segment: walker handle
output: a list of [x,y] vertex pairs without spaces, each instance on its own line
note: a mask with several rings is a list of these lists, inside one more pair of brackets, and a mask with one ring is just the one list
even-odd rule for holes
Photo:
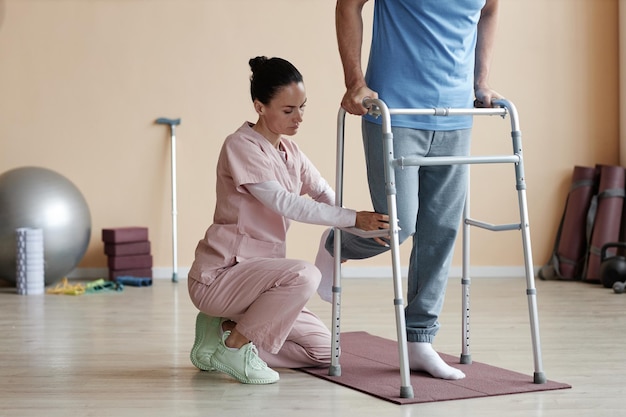
[[381,115],[381,111],[379,107],[374,103],[374,99],[371,98],[367,96],[363,98],[362,105],[364,107],[368,110],[368,114],[372,115],[374,117],[378,117]]

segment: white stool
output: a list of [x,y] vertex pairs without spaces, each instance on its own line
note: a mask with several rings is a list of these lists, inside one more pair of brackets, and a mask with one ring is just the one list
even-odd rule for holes
[[[342,228],[341,230],[363,237],[386,237],[390,239],[394,293],[394,299],[400,367],[401,386],[400,398],[413,398],[414,394],[410,381],[410,373],[407,348],[406,329],[399,248],[395,182],[395,169],[407,166],[426,166],[468,164],[514,164],[519,207],[520,223],[495,225],[475,220],[470,217],[469,190],[467,194],[463,216],[462,239],[463,246],[462,283],[462,349],[460,363],[471,364],[469,323],[470,319],[469,289],[471,280],[469,274],[469,230],[471,226],[493,231],[520,230],[522,239],[528,304],[534,361],[534,383],[542,384],[547,381],[543,371],[541,354],[536,295],[530,237],[521,138],[517,110],[512,103],[505,99],[495,100],[493,108],[449,109],[389,109],[381,99],[366,99],[364,103],[370,114],[382,118],[382,130],[386,163],[384,170],[387,193],[390,229],[385,231],[365,231],[355,228]],[[432,157],[395,157],[393,153],[393,135],[391,129],[391,116],[399,114],[414,115],[431,115],[444,117],[498,115],[504,118],[509,115],[511,123],[512,153],[507,155]],[[328,373],[332,376],[341,376],[341,368],[339,363],[340,353],[341,264],[341,234],[335,229],[334,260],[335,258],[332,309],[333,334],[332,343],[333,355]],[[340,109],[338,116],[336,182],[336,206],[343,206],[343,175],[345,110]]]

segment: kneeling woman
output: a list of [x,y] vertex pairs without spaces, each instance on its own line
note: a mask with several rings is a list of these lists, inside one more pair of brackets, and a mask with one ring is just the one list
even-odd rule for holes
[[196,320],[196,336],[190,357],[194,365],[203,370],[217,369],[230,375],[243,383],[264,384],[277,382],[280,376],[271,367],[297,368],[329,364],[331,356],[331,335],[324,323],[304,306],[320,285],[321,274],[317,266],[302,260],[286,259],[286,235],[291,220],[307,223],[338,227],[355,226],[365,230],[388,228],[388,216],[376,213],[352,210],[334,206],[335,193],[319,172],[293,141],[285,137],[295,135],[303,118],[306,96],[302,76],[292,64],[280,58],[257,57],[249,61],[251,69],[251,95],[258,118],[256,123],[246,122],[224,141],[217,165],[216,204],[213,222],[196,248],[195,259],[188,276],[189,293],[193,303],[200,311]]

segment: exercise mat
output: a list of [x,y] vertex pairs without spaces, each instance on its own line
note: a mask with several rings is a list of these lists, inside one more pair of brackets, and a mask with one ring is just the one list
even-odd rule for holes
[[601,249],[604,244],[611,242],[615,242],[619,240],[624,196],[625,190],[625,171],[623,167],[619,166],[599,166],[600,172],[600,179],[598,190],[597,201],[592,203],[592,207],[590,210],[590,219],[594,219],[589,248],[587,263],[584,280],[588,282],[600,282],[600,277]]
[[459,364],[458,357],[444,354],[439,354],[447,363],[462,370],[466,374],[466,378],[459,380],[443,380],[434,378],[427,374],[418,372],[411,372],[411,382],[414,392],[414,398],[399,398],[401,384],[398,355],[397,342],[372,335],[365,332],[350,332],[341,334],[341,376],[328,376],[328,367],[300,369],[306,373],[397,404],[410,404],[464,399],[571,388],[568,384],[549,381],[543,384],[535,384],[531,376],[476,362],[466,365]]
[[572,184],[567,199],[561,227],[559,231],[558,245],[556,249],[556,254],[558,262],[559,278],[569,280],[580,279],[582,276],[586,251],[587,239],[585,231],[587,216],[594,191],[594,185],[596,173],[596,169],[591,167],[575,166],[572,178]]

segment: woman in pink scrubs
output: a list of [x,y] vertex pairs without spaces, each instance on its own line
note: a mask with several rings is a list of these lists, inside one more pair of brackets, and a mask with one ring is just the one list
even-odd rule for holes
[[320,225],[342,227],[355,226],[365,230],[388,228],[388,216],[372,212],[352,210],[334,206],[334,192],[315,167],[288,136],[295,135],[303,119],[306,97],[302,76],[292,64],[280,58],[255,57],[249,61],[252,72],[251,83],[251,96],[258,118],[256,123],[246,122],[225,140],[217,164],[216,203],[213,222],[196,248],[195,259],[188,275],[188,287],[191,300],[200,311],[196,320],[196,335],[190,357],[193,364],[201,370],[218,370],[226,373],[243,383],[264,384],[277,382],[280,376],[271,367],[297,368],[329,364],[331,356],[331,335],[324,323],[304,306],[320,285],[321,273],[311,262],[286,258],[286,236],[291,220]]

